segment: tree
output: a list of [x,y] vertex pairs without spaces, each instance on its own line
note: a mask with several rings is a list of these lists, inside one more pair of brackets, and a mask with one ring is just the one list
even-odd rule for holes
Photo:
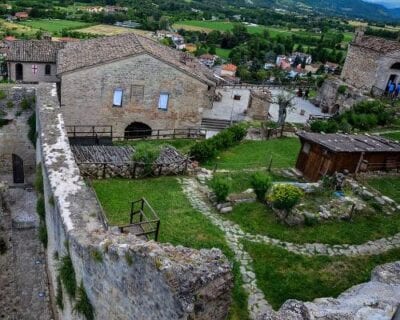
[[274,103],[278,104],[279,108],[279,116],[277,124],[279,126],[283,126],[285,123],[288,111],[293,109],[294,108],[294,104],[293,100],[296,96],[286,93],[281,93],[274,99]]

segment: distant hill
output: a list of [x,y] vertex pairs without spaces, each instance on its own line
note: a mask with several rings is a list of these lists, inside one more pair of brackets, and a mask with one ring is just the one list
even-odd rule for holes
[[[385,0],[380,3],[374,3],[361,0],[254,0],[252,1],[255,5],[266,6],[272,6],[276,8],[284,9],[292,12],[295,10],[300,13],[303,12],[312,11],[330,15],[342,16],[350,18],[361,18],[370,20],[385,21],[392,21],[397,20],[400,16],[400,8],[389,8],[383,5]],[[367,0],[370,1],[376,2],[380,0]],[[385,4],[390,3],[392,2],[389,0]]]

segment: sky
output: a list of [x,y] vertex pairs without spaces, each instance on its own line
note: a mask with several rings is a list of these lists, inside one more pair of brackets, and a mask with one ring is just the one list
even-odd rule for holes
[[382,4],[383,5],[384,5],[389,8],[400,8],[400,0],[363,0],[367,2]]

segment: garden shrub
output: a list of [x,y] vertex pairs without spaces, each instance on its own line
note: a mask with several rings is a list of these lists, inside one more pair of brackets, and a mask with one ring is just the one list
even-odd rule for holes
[[216,196],[218,202],[222,202],[226,201],[226,197],[228,196],[230,189],[230,184],[227,179],[220,177],[215,177],[211,180],[210,185],[211,187]]
[[58,269],[59,275],[63,284],[68,295],[75,298],[77,285],[76,280],[75,273],[71,258],[69,254],[68,252],[68,254],[62,257],[59,264]]
[[274,208],[281,210],[283,210],[288,213],[293,209],[295,205],[297,205],[305,193],[299,188],[293,185],[289,184],[278,184],[273,186],[270,194],[268,195],[267,200],[271,202]]
[[263,201],[265,200],[265,196],[272,184],[272,179],[268,174],[261,172],[255,172],[251,177],[251,178],[250,182],[259,201]]
[[94,309],[88,297],[82,282],[81,283],[79,287],[78,286],[77,299],[74,307],[74,311],[81,315],[87,320],[94,320]]
[[222,151],[239,143],[246,136],[247,132],[246,128],[243,124],[238,124],[225,129],[220,132],[211,138],[197,143],[191,147],[190,151],[190,155],[195,159],[200,162],[209,160],[215,157],[218,151]]

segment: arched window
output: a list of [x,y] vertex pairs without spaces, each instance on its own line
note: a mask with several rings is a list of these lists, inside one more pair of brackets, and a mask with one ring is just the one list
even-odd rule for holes
[[18,81],[22,81],[23,79],[23,67],[21,63],[17,63],[15,66],[15,80]]
[[147,125],[141,122],[134,122],[132,123],[126,127],[125,132],[125,138],[128,139],[132,139],[136,138],[143,137],[151,136],[152,132],[152,128]]
[[45,67],[45,75],[51,75],[51,65],[50,64],[46,64]]
[[391,66],[391,69],[400,70],[400,62],[398,62],[394,64]]

